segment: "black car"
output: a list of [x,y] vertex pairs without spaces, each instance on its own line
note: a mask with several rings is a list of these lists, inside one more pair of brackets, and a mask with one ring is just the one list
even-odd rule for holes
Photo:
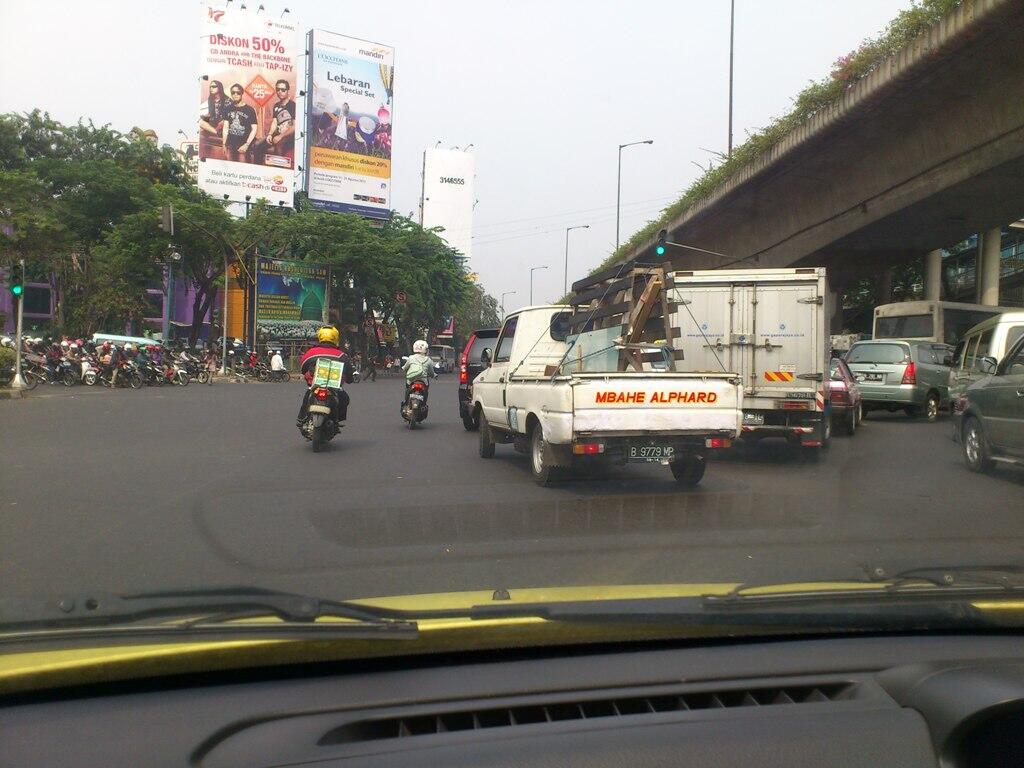
[[472,383],[475,378],[484,368],[481,359],[481,352],[487,348],[493,348],[498,335],[498,329],[477,329],[470,337],[460,359],[458,396],[459,400],[459,413],[466,431],[475,431],[479,425],[470,410],[470,406],[472,398]]

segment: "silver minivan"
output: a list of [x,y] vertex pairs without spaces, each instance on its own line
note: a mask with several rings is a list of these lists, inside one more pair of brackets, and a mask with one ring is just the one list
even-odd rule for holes
[[903,410],[910,416],[924,415],[931,422],[937,418],[939,410],[949,403],[949,365],[952,349],[949,345],[928,341],[910,341],[887,339],[856,342],[844,358],[857,382],[862,398],[864,412],[881,409],[892,411]]
[[1016,341],[1024,334],[1024,311],[1006,312],[987,319],[967,330],[956,346],[949,375],[949,384],[954,441],[959,439],[964,394],[969,386],[995,371],[996,367]]

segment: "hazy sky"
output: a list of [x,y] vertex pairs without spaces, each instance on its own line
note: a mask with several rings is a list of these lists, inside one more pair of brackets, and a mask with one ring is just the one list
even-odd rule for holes
[[[422,150],[441,140],[443,147],[473,145],[477,164],[473,267],[489,292],[518,291],[506,300],[508,310],[527,303],[529,266],[548,265],[535,275],[535,304],[562,295],[565,226],[589,224],[591,229],[572,232],[569,282],[606,257],[615,243],[616,146],[633,140],[654,139],[654,144],[623,150],[622,241],[652,218],[700,173],[694,163],[705,165],[726,146],[729,0],[666,0],[662,2],[573,0],[466,1],[392,0],[373,4],[325,0],[263,0],[267,13],[277,16],[287,7],[303,32],[312,26],[396,47],[393,189],[396,210],[408,214],[418,207]],[[66,123],[85,116],[125,131],[136,125],[157,130],[161,140],[177,145],[179,128],[194,135],[198,100],[199,2],[187,0],[0,0],[0,111],[24,111],[38,106]],[[825,76],[834,61],[880,30],[910,0],[736,0],[735,140],[787,110],[807,81]]]

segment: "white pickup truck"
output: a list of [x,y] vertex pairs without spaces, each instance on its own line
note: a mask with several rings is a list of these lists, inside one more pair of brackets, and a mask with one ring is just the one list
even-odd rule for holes
[[480,424],[480,456],[492,459],[497,443],[511,443],[521,452],[530,454],[533,477],[540,485],[551,485],[564,471],[596,462],[657,462],[668,465],[679,484],[694,487],[703,476],[707,451],[727,447],[740,433],[742,418],[742,382],[734,373],[678,373],[661,370],[617,371],[614,361],[595,371],[592,362],[602,352],[582,354],[583,342],[567,334],[573,307],[553,305],[529,307],[507,316],[493,349],[484,349],[480,359],[487,366],[474,381],[472,409]]

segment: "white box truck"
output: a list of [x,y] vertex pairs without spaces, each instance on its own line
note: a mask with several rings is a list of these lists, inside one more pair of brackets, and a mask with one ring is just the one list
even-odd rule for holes
[[683,371],[728,371],[738,373],[744,385],[742,438],[752,441],[765,437],[784,437],[792,444],[815,451],[827,445],[831,431],[828,400],[830,305],[825,268],[781,268],[683,271],[669,272],[669,297],[672,309],[673,346],[683,351],[685,359],[676,366]]

